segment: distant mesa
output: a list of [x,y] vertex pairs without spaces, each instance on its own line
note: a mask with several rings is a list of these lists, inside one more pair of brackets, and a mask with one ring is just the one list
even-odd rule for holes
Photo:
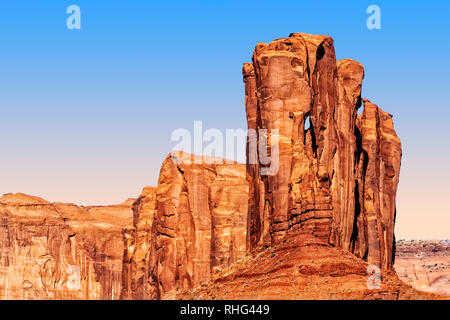
[[49,204],[51,203],[39,197],[28,195],[21,193],[11,194],[13,193],[8,193],[3,195],[0,199],[0,203],[10,205],[20,205],[41,204]]

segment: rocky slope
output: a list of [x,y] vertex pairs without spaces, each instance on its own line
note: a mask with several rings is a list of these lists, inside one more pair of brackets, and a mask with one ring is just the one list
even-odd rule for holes
[[81,207],[71,204],[51,203],[40,198],[21,194],[6,194],[0,200],[0,299],[118,299],[121,291],[123,251],[123,230],[132,227],[131,199],[121,205],[105,207]]
[[356,299],[360,300],[387,299],[391,300],[402,299],[438,299],[442,297],[420,292],[400,281],[394,271],[383,270],[380,277],[379,287],[373,277],[369,264],[345,250],[333,247],[314,237],[289,232],[286,235],[285,239],[269,248],[253,252],[219,274],[213,276],[211,280],[194,289],[181,292],[173,292],[167,295],[167,299],[232,299],[275,299],[289,300],[294,299]]
[[[249,129],[256,129],[256,136],[249,136],[248,157],[248,173],[250,185],[248,235],[248,247],[253,250],[263,246],[268,247],[282,241],[288,230],[306,230],[322,241],[344,249],[386,270],[391,269],[393,258],[395,207],[395,199],[400,170],[401,146],[393,127],[392,116],[364,99],[364,111],[358,117],[357,110],[362,105],[361,86],[365,71],[359,62],[348,60],[336,61],[333,43],[331,37],[295,33],[286,38],[275,40],[269,44],[259,43],[253,52],[253,63],[244,64],[243,73],[246,90],[246,109]],[[279,140],[277,155],[278,163],[269,164],[277,169],[273,172],[264,172],[265,162],[262,156],[271,152],[271,141]],[[252,148],[250,141],[260,140],[261,136],[269,141],[268,147]]]
[[450,296],[450,243],[438,240],[432,241],[413,240],[409,241],[404,240],[397,242],[396,258],[394,267],[401,280],[420,290]]
[[124,286],[123,299],[162,299],[168,291],[192,288],[209,279],[211,274],[243,257],[246,252],[246,220],[248,196],[248,187],[245,175],[245,164],[225,163],[223,159],[211,158],[203,158],[180,152],[173,152],[163,161],[157,189],[147,188],[134,204],[134,223],[136,228],[134,239],[130,240],[127,262],[130,269],[124,278],[128,281]]

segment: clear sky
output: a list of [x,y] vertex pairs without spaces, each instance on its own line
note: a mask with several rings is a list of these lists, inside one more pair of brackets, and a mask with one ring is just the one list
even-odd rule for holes
[[[156,185],[161,162],[174,145],[170,138],[172,131],[178,128],[192,130],[194,120],[202,120],[204,128],[246,128],[241,64],[250,61],[254,45],[299,32],[333,36],[338,59],[349,58],[360,61],[367,70],[362,95],[394,115],[395,126],[403,144],[403,159],[398,198],[398,217],[396,231],[398,238],[450,238],[449,186],[450,90],[448,77],[450,70],[450,4],[446,1],[322,1],[246,0],[172,1],[150,0],[105,1],[99,0],[44,1],[2,0],[0,4],[0,134],[1,140],[0,193],[21,192],[41,196],[50,201],[73,202],[79,204],[100,204],[119,203],[129,197],[136,197],[145,185]],[[374,4],[381,8],[381,30],[370,30],[366,27],[367,7]],[[66,8],[73,3],[81,8],[81,30],[68,30]]]

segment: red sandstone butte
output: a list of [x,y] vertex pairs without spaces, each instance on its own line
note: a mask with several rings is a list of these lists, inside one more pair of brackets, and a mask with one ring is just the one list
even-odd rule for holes
[[[273,175],[262,175],[258,165],[249,162],[247,170],[250,184],[248,231],[248,246],[250,250],[274,245],[283,240],[288,231],[295,230],[300,234],[313,235],[320,241],[342,248],[386,270],[391,269],[394,255],[395,196],[398,182],[401,156],[401,146],[394,130],[391,116],[365,99],[363,115],[358,116],[358,108],[362,105],[361,88],[364,72],[362,65],[352,60],[336,60],[332,37],[295,33],[286,38],[275,40],[269,44],[259,43],[253,52],[253,63],[244,63],[243,74],[245,85],[248,127],[255,130],[265,129],[270,140],[274,130],[278,130],[280,143],[279,154],[279,171]],[[259,157],[260,148],[248,156]]]
[[233,263],[244,256],[246,252],[246,219],[248,200],[248,187],[245,174],[245,164],[225,163],[223,159],[200,157],[180,152],[173,152],[163,161],[157,188],[138,198],[134,205],[136,233],[135,243],[131,242],[132,252],[130,256],[132,270],[128,272],[128,283],[124,285],[125,291],[122,296],[125,299],[162,299],[169,291],[188,289],[197,286],[210,279],[212,274]]

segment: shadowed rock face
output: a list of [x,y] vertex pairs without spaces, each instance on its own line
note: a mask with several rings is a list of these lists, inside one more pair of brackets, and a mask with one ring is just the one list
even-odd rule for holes
[[261,174],[260,167],[249,160],[247,171],[250,188],[248,226],[248,246],[251,250],[276,244],[283,240],[288,229],[307,236],[313,235],[319,240],[350,251],[376,265],[389,270],[392,266],[394,238],[395,198],[399,174],[401,154],[400,142],[395,133],[390,116],[366,100],[364,112],[358,118],[357,111],[361,104],[361,86],[365,71],[359,62],[346,59],[336,62],[333,41],[330,37],[296,33],[268,44],[260,43],[255,47],[252,64],[244,64],[243,73],[246,90],[246,109],[249,129],[266,130],[269,142],[268,150],[247,148],[249,155],[260,159],[260,151],[270,153],[270,143],[278,129],[279,137],[278,171],[272,175]]
[[356,222],[352,250],[357,256],[366,257],[368,262],[390,270],[394,262],[395,250],[394,226],[396,211],[395,200],[399,177],[401,157],[401,145],[393,127],[392,116],[365,99],[363,113],[357,118],[357,126],[361,135],[357,175],[359,202],[356,212]]
[[[247,244],[248,246],[259,241],[264,241],[263,235],[266,236],[265,242],[270,244],[269,231],[270,221],[267,209],[265,212],[264,184],[261,178],[260,171],[260,167],[258,159],[258,152],[257,148],[250,148],[249,143],[256,143],[257,134],[253,135],[254,141],[249,133],[247,144],[247,177],[249,188],[249,199],[254,199],[249,202],[247,221],[248,229],[247,238]],[[258,101],[256,95],[256,79],[253,64],[245,63],[242,70],[245,86],[245,103],[248,127],[249,130],[255,130],[259,127],[258,123],[259,117]]]
[[[137,240],[133,247],[130,260],[134,261],[136,270],[130,272],[131,289],[128,295],[124,294],[122,298],[147,299],[163,298],[166,293],[173,290],[188,289],[208,280],[213,273],[243,257],[246,252],[246,220],[248,200],[248,187],[245,174],[245,165],[236,163],[226,164],[215,163],[224,160],[210,158],[206,159],[175,151],[167,157],[162,165],[158,186],[151,196],[141,196],[134,205]],[[145,225],[154,216],[151,228]]]
[[80,207],[72,204],[50,203],[40,198],[19,194],[8,194],[0,199],[0,299],[118,299],[121,291],[122,265],[124,247],[122,239],[122,230],[131,227],[131,202],[129,201],[121,205],[105,207]]

